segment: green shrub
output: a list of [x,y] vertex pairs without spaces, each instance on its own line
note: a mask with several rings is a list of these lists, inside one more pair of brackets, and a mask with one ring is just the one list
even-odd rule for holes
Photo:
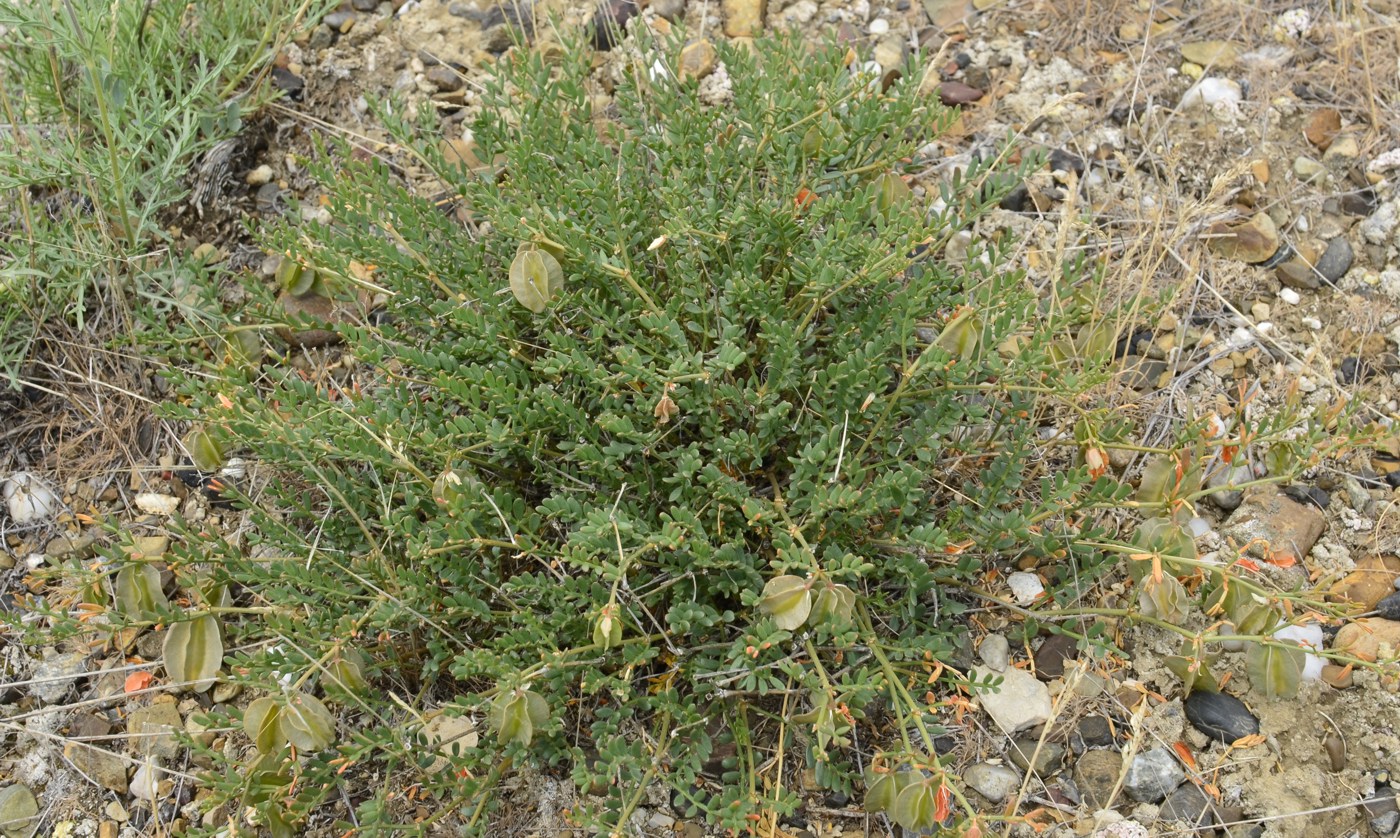
[[3,0],[0,4],[0,28],[7,30],[0,66],[0,191],[6,219],[0,235],[7,257],[0,261],[0,370],[14,387],[33,341],[47,322],[65,322],[81,328],[99,304],[112,308],[123,326],[156,284],[141,271],[158,261],[143,258],[168,241],[165,215],[189,193],[192,166],[202,154],[239,131],[241,114],[256,110],[270,97],[268,85],[243,86],[273,56],[275,43],[291,26],[302,4],[288,0],[195,4],[73,0],[61,3]]
[[[191,417],[210,429],[200,448],[255,457],[274,476],[258,490],[247,545],[188,532],[177,567],[213,566],[262,616],[225,626],[234,655],[229,677],[271,691],[240,720],[262,753],[252,765],[231,764],[215,786],[287,835],[344,776],[413,774],[439,800],[433,820],[485,824],[501,777],[525,763],[569,774],[586,797],[572,817],[601,831],[620,827],[655,782],[672,787],[682,807],[736,831],[797,806],[797,795],[772,781],[763,753],[783,754],[835,790],[868,789],[867,804],[914,828],[970,813],[934,752],[936,696],[970,685],[957,663],[965,626],[960,589],[977,586],[990,563],[1038,556],[1055,602],[1069,604],[1111,559],[1112,516],[1084,514],[1121,505],[1131,488],[1105,473],[1103,444],[1124,440],[1130,428],[1110,409],[1084,407],[1077,398],[1103,379],[1115,322],[1096,310],[1093,265],[1070,264],[1045,306],[994,237],[958,259],[944,245],[986,213],[1035,161],[987,155],[949,183],[907,178],[927,166],[914,152],[947,125],[951,114],[916,92],[919,69],[886,91],[848,67],[840,49],[780,40],[721,50],[733,100],[714,106],[647,59],[633,60],[615,94],[615,115],[600,113],[588,50],[510,54],[471,126],[481,166],[465,170],[442,158],[430,117],[392,122],[402,147],[449,184],[461,203],[448,211],[413,193],[386,161],[320,168],[331,221],[278,230],[271,243],[288,254],[276,288],[250,287],[259,303],[210,336],[204,371],[178,381]],[[475,719],[481,738],[462,740],[451,771],[437,770],[418,709],[435,703]],[[272,334],[327,324],[288,317],[282,304],[294,290],[301,308],[339,309],[340,351],[289,349]],[[382,779],[356,815],[360,828],[403,818]],[[1046,445],[1041,429],[1077,417],[1080,439]],[[1181,505],[1200,487],[1164,487],[1145,506]],[[347,711],[335,732],[316,688]],[[679,43],[649,49],[674,68]]]

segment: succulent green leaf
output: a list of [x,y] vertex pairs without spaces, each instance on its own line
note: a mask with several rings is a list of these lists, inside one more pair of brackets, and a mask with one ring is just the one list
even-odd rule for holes
[[273,697],[262,697],[251,702],[244,712],[243,723],[244,731],[262,754],[269,754],[280,748],[286,741],[279,723],[281,707]]
[[800,145],[802,153],[809,158],[815,158],[820,154],[824,143],[824,138],[821,130],[819,126],[814,124],[808,128],[804,134]]
[[169,602],[161,587],[160,572],[150,563],[140,562],[128,564],[119,570],[114,583],[118,610],[129,618],[141,620],[156,620],[160,612],[169,610]]
[[536,248],[531,248],[518,252],[509,269],[509,282],[512,293],[520,304],[534,313],[542,313],[556,294],[562,289],[563,281],[562,267],[556,258],[546,251]]
[[194,619],[173,623],[167,631],[164,646],[164,662],[169,677],[176,682],[188,682],[193,691],[202,692],[210,688],[214,683],[222,663],[223,651],[220,625],[214,615],[205,615]]
[[1250,644],[1246,654],[1246,666],[1252,685],[1269,698],[1291,698],[1297,694],[1306,660],[1306,652],[1300,647],[1277,643],[1256,643]]
[[765,586],[759,603],[760,611],[773,618],[778,628],[789,631],[797,629],[807,621],[812,608],[812,598],[808,582],[799,577],[791,575],[784,575],[773,578]]
[[334,716],[319,699],[303,692],[296,692],[288,699],[280,714],[280,727],[289,742],[299,750],[311,752],[323,750],[333,742],[336,724]]

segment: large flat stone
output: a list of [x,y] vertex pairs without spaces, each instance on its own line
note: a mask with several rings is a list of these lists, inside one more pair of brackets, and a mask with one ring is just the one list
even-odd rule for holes
[[1325,521],[1321,511],[1312,506],[1300,504],[1284,495],[1272,486],[1247,492],[1241,504],[1227,521],[1221,533],[1243,548],[1248,555],[1265,560],[1281,561],[1290,558],[1300,564],[1325,529]]
[[1051,717],[1052,703],[1048,687],[1026,671],[1014,668],[1009,668],[1001,674],[1003,681],[998,692],[993,689],[978,690],[978,700],[997,725],[1007,734],[1013,734],[1046,722]]

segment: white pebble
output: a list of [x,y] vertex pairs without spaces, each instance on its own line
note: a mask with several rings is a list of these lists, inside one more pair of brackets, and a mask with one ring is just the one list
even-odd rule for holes
[[1227,340],[1227,344],[1232,348],[1239,349],[1249,345],[1254,342],[1255,338],[1253,333],[1249,328],[1241,326],[1235,329]]
[[1007,582],[1017,603],[1023,606],[1031,605],[1044,591],[1044,586],[1039,577],[1035,574],[1027,572],[1019,572],[1008,575]]
[[890,29],[890,25],[888,21],[883,18],[876,18],[869,23],[868,28],[868,32],[873,35],[882,35],[887,33]]
[[1243,91],[1239,84],[1231,80],[1212,77],[1201,80],[1186,92],[1180,101],[1180,106],[1184,109],[1195,107],[1210,109],[1223,116],[1232,116],[1237,114],[1239,105],[1243,98]]
[[47,520],[53,517],[61,507],[61,501],[57,494],[41,478],[26,472],[17,472],[5,481],[0,491],[8,508],[11,520],[16,524],[22,526]]
[[[1320,649],[1323,643],[1323,635],[1321,626],[1315,622],[1297,626],[1286,626],[1274,632],[1274,637],[1279,640],[1292,640],[1305,647],[1309,647],[1315,650]],[[1323,664],[1323,658],[1313,654],[1306,654],[1302,676],[1302,680],[1318,680],[1321,676]]]
[[1280,299],[1289,304],[1296,305],[1300,303],[1301,297],[1298,292],[1291,288],[1284,287],[1280,291],[1278,295]]
[[1313,317],[1305,317],[1301,319],[1302,324],[1313,330],[1319,330],[1323,327],[1320,319]]
[[139,510],[145,513],[166,516],[173,515],[179,506],[179,499],[173,496],[151,493],[142,493],[135,496],[134,503]]
[[260,186],[269,183],[272,179],[274,175],[273,169],[269,165],[263,164],[249,171],[245,177],[245,182],[251,186]]

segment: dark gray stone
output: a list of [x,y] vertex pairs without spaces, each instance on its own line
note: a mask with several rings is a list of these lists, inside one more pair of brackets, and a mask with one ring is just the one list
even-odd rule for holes
[[[1062,766],[1066,748],[1061,744],[1051,741],[1040,742],[1038,737],[1024,736],[1015,739],[1011,742],[1007,752],[1008,760],[1023,770],[1044,777],[1048,777],[1059,771]],[[1032,767],[1031,758],[1035,756],[1035,762]]]
[[1108,719],[1103,716],[1087,716],[1078,723],[1076,730],[1077,736],[1086,748],[1106,747],[1113,743],[1112,727]]
[[323,23],[336,33],[345,33],[353,23],[356,17],[354,13],[350,11],[334,11],[323,17]]
[[1057,634],[1047,637],[1033,655],[1037,677],[1047,681],[1063,676],[1067,660],[1073,662],[1078,656],[1077,640],[1066,635]]
[[1159,816],[1162,821],[1181,821],[1193,826],[1208,826],[1214,822],[1212,801],[1199,787],[1186,781],[1176,788],[1161,805]]
[[1387,620],[1400,621],[1400,592],[1398,592],[1387,596],[1380,600],[1376,605],[1377,616]]
[[1073,779],[1085,803],[1095,810],[1106,808],[1110,802],[1110,797],[1115,786],[1122,768],[1122,756],[1115,751],[1096,750],[1088,752],[1081,756],[1074,766]]
[[1239,739],[1259,732],[1259,721],[1239,699],[1224,693],[1215,693],[1197,690],[1186,699],[1185,706],[1186,715],[1192,726],[1204,734],[1226,744],[1231,744]]
[[1185,778],[1184,771],[1170,751],[1165,748],[1156,748],[1135,756],[1125,779],[1124,790],[1133,800],[1144,803],[1157,803],[1174,790]]
[[1348,241],[1343,237],[1338,237],[1331,240],[1321,258],[1317,261],[1315,268],[1327,281],[1335,283],[1343,277],[1353,264],[1354,256],[1352,248]]
[[443,64],[439,64],[427,69],[424,77],[439,90],[448,92],[460,90],[464,84],[461,74],[451,67]]
[[334,42],[336,34],[327,24],[321,24],[314,28],[309,38],[309,47],[314,50],[324,49],[330,47]]

